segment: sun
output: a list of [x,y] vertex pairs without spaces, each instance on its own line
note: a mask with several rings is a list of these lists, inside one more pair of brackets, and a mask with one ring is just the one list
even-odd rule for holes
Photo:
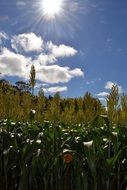
[[62,8],[63,0],[43,0],[42,3],[42,5],[43,15],[49,19],[51,19],[55,17],[55,16],[60,14],[62,10]]

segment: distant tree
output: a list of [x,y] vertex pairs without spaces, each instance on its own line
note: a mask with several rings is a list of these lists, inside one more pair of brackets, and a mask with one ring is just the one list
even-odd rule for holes
[[74,102],[74,113],[77,113],[79,110],[78,101],[75,97]]
[[107,97],[107,108],[108,116],[111,122],[113,122],[115,119],[116,113],[118,108],[119,100],[118,86],[117,85],[113,85],[113,86],[110,93]]
[[4,91],[3,92],[3,93],[7,93],[11,88],[11,85],[9,81],[4,79],[1,79],[0,82],[0,90]]
[[31,66],[30,75],[30,84],[32,91],[32,95],[34,95],[34,89],[36,82],[36,73],[34,65]]
[[62,97],[60,97],[60,92],[56,92],[54,95],[54,99],[57,100],[58,100]]
[[21,91],[22,92],[29,92],[30,88],[30,85],[27,83],[23,81],[18,81],[14,84],[16,84],[17,90]]
[[89,123],[91,121],[93,121],[96,116],[101,114],[102,108],[102,106],[100,102],[97,98],[95,98],[90,94],[92,93],[87,92],[86,93],[83,98],[82,107],[82,108],[84,115],[85,121]]
[[59,121],[60,117],[59,113],[60,115],[60,102],[61,98],[60,97],[60,93],[58,92],[57,91],[54,95],[53,99],[52,100],[51,102],[50,100],[50,109],[49,109],[51,120],[55,121],[55,122]]
[[62,114],[65,110],[65,104],[64,100],[60,102],[60,114]]
[[9,81],[4,79],[0,79],[0,84],[5,84],[10,85],[10,82]]
[[48,98],[49,101],[52,101],[53,100],[53,96],[49,95]]

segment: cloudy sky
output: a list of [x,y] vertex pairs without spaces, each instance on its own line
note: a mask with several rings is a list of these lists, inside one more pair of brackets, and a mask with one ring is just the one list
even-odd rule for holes
[[31,65],[34,64],[36,69],[36,76],[37,82],[36,87],[36,91],[42,86],[46,94],[54,94],[57,90],[61,92],[62,96],[69,97],[76,97],[83,96],[87,90],[89,91],[95,96],[99,98],[103,101],[106,96],[109,92],[113,84],[117,84],[120,93],[127,91],[127,79],[126,81],[127,63],[127,0],[44,0],[0,0],[0,78],[5,78],[14,83],[19,80],[28,81],[29,79],[29,73]]

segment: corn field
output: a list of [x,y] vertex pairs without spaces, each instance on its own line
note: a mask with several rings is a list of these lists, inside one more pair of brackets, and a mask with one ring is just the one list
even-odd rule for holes
[[73,124],[67,125],[59,123],[55,123],[46,121],[39,123],[33,120],[30,122],[17,122],[15,123],[10,120],[1,120],[0,123],[0,189],[3,190],[125,190],[127,185],[127,126],[123,125],[112,125],[109,119],[106,115],[101,115],[96,117],[92,123],[86,125],[84,124]]

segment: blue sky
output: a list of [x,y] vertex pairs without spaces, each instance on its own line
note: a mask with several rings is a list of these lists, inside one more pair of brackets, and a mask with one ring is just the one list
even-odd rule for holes
[[127,91],[126,79],[127,65],[126,67],[127,57],[127,0],[62,0],[61,10],[52,18],[47,18],[48,16],[44,14],[44,10],[42,6],[44,0],[0,0],[0,70],[1,74],[0,77],[8,79],[13,82],[21,79],[27,81],[29,78],[29,73],[31,64],[35,64],[37,81],[36,90],[42,86],[46,94],[51,94],[57,91],[61,91],[61,95],[67,97],[76,97],[83,96],[87,90],[99,98],[103,101],[105,97],[109,92],[113,84],[117,84],[120,93]]

